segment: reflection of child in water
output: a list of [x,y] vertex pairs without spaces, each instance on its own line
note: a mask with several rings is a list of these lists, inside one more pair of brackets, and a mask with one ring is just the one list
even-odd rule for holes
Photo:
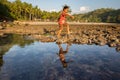
[[59,48],[59,57],[62,64],[65,69],[67,67],[67,63],[65,59],[65,54],[68,53],[69,48],[69,44],[67,44],[67,47],[65,51],[63,49],[61,45],[62,44],[58,44]]

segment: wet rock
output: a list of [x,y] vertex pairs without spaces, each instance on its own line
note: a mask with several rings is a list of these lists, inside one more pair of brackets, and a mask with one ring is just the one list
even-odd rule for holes
[[120,39],[120,36],[117,36],[117,39]]
[[90,39],[88,39],[88,44],[92,44],[92,40]]
[[55,41],[57,42],[55,43],[59,44],[63,43],[63,41],[59,39]]
[[[69,38],[67,37],[66,36],[66,32],[63,31],[61,34],[63,38],[62,40],[63,42],[67,42],[69,41],[74,43],[83,44],[95,44],[99,45],[103,46],[101,45],[106,45],[106,44],[110,46],[110,47],[114,47],[118,46],[119,43],[120,45],[120,27],[115,25],[115,26],[103,25],[95,26],[97,25],[71,25],[70,30],[71,28],[72,33]],[[41,41],[52,42],[57,40],[54,37],[55,36],[58,28],[59,27],[53,26],[48,25],[42,26],[43,25],[39,26],[34,25],[36,26],[26,25],[27,26],[21,25],[16,24],[19,22],[16,22],[14,26],[13,24],[13,27],[6,27],[8,28],[4,30],[5,32],[10,33],[27,34],[31,34],[28,36],[32,36],[35,39],[37,39]],[[1,32],[0,35],[3,35]],[[1,29],[1,25],[0,27]],[[54,36],[52,37],[50,36]]]
[[4,34],[5,33],[0,33],[0,36],[3,36]]
[[0,29],[3,29],[2,25],[1,27],[0,25]]
[[74,41],[72,42],[79,43],[80,42],[79,39],[74,39]]
[[102,46],[106,44],[107,42],[105,38],[106,37],[104,37],[101,35],[97,37],[95,43],[98,45]]
[[107,44],[104,42],[100,42],[96,44],[102,46],[103,46]]
[[32,35],[33,38],[37,39],[41,39],[41,35]]
[[113,42],[112,42],[108,44],[110,48],[111,47],[116,47],[117,45]]
[[120,43],[120,39],[116,39],[115,41],[116,43]]
[[48,36],[44,37],[44,35],[41,39],[42,42],[55,42],[57,38],[52,36]]
[[120,46],[118,47],[116,47],[116,51],[120,52]]

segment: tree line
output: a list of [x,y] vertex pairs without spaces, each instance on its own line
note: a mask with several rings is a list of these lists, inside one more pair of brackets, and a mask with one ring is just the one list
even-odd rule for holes
[[100,8],[102,9],[98,9],[84,14],[74,14],[74,16],[76,16],[75,20],[81,22],[109,22],[116,23],[120,23],[120,9],[104,8]]
[[[52,11],[54,12],[43,11],[37,6],[31,6],[33,5],[25,2],[21,2],[21,0],[16,0],[12,2],[11,2],[7,0],[0,0],[0,19],[1,21],[5,19],[8,20],[32,20],[47,21],[57,21],[58,17],[59,17],[60,11],[58,12],[56,12]],[[100,9],[98,9],[87,13],[81,14],[72,14],[76,17],[74,18],[76,19],[72,20],[69,18],[68,17],[68,21],[83,22],[109,22],[120,23],[120,9],[103,8],[102,8]]]
[[15,0],[14,2],[10,2],[6,0],[0,0],[0,18],[2,19],[6,19],[7,17],[7,19],[22,20],[38,20],[36,19],[41,20],[47,21],[46,20],[50,21],[48,20],[55,21],[59,14],[59,12],[53,12],[41,11],[39,7],[38,9],[38,6],[31,6],[33,5],[25,2],[21,2],[21,0]]

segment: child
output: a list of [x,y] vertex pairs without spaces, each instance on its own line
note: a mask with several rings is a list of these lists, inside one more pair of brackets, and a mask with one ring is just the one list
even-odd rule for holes
[[66,16],[68,16],[72,18],[73,20],[74,18],[74,16],[73,16],[69,14],[68,15],[69,8],[70,7],[65,5],[63,8],[63,9],[58,20],[59,28],[59,32],[58,30],[57,36],[59,39],[62,29],[63,31],[63,26],[66,26],[67,28],[67,34],[69,35],[70,34],[69,27],[69,26],[66,21]]

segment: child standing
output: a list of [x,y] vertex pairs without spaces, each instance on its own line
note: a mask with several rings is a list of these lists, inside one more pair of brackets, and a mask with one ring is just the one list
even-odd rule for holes
[[68,16],[72,18],[73,20],[74,18],[74,16],[73,16],[68,13],[69,9],[69,6],[64,5],[66,6],[63,7],[63,9],[59,17],[58,22],[59,26],[59,30],[57,34],[58,39],[59,38],[61,33],[63,29],[63,26],[66,26],[67,28],[67,34],[69,35],[70,34],[68,22],[67,24],[66,20],[66,16]]

